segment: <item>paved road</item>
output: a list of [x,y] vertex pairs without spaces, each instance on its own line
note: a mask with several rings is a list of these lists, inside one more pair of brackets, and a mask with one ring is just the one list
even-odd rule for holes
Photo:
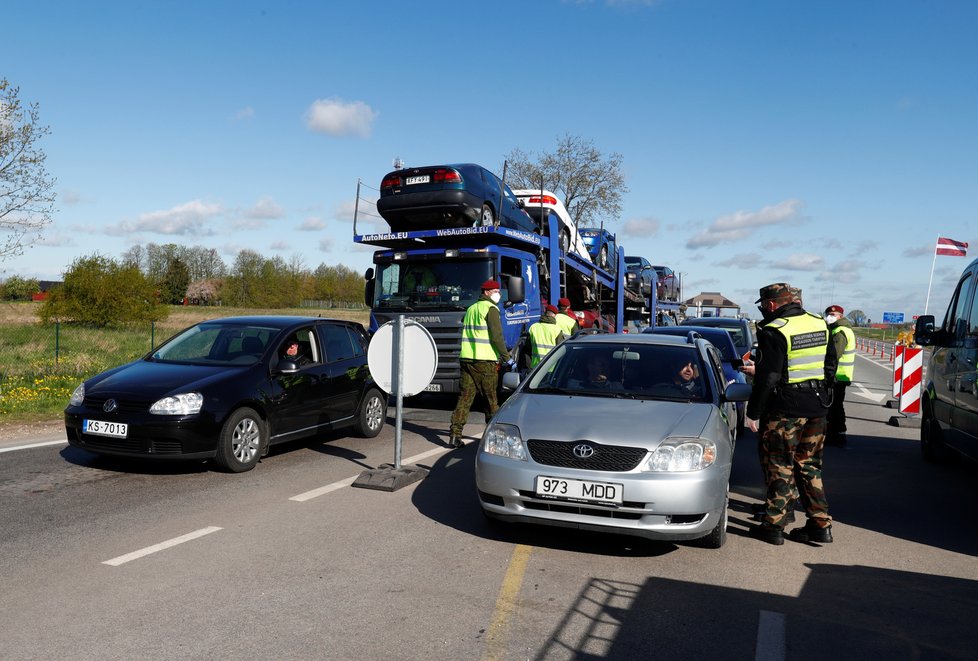
[[[959,463],[935,466],[920,461],[916,429],[886,425],[894,411],[880,405],[889,389],[889,373],[860,355],[856,376],[864,388],[850,394],[850,449],[827,448],[824,473],[834,521],[835,544],[770,546],[746,537],[747,507],[762,495],[754,437],[738,442],[731,497],[731,538],[721,551],[545,528],[493,527],[483,520],[473,490],[474,443],[454,452],[446,449],[448,410],[408,409],[404,421],[404,460],[431,467],[426,480],[392,493],[348,487],[360,471],[393,460],[393,428],[372,440],[336,436],[279,448],[252,472],[240,475],[217,473],[200,463],[165,465],[110,461],[59,444],[0,453],[0,587],[0,656],[6,659],[96,658],[577,659],[719,658],[752,659],[974,658],[978,643],[973,617],[978,610],[978,487],[974,467]],[[475,414],[467,430],[474,439],[483,427]]]

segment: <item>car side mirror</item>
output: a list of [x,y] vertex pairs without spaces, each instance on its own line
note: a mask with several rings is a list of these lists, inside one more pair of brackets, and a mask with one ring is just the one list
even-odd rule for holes
[[510,392],[516,389],[520,383],[520,374],[517,372],[507,372],[503,373],[501,386],[504,391]]
[[924,346],[928,346],[933,344],[935,340],[935,317],[932,315],[921,315],[916,319],[914,330],[914,342],[919,345]]
[[275,367],[275,371],[282,374],[293,374],[299,372],[299,367],[297,363],[288,359],[280,359]]

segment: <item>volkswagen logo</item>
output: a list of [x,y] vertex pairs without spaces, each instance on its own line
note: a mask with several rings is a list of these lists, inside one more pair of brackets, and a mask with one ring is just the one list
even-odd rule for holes
[[590,458],[594,455],[595,451],[593,447],[587,444],[581,444],[577,445],[573,447],[573,453],[577,458],[584,459]]
[[114,411],[118,408],[118,402],[114,399],[108,399],[104,404],[102,408],[105,412],[110,413]]

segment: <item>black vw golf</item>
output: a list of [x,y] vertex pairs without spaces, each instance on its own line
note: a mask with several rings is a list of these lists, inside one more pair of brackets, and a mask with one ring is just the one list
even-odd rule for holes
[[273,444],[316,434],[324,430],[352,426],[360,436],[375,437],[385,424],[387,397],[374,383],[367,365],[368,336],[361,324],[342,320],[278,316],[229,317],[201,322],[181,332],[139,360],[115,368],[88,379],[76,388],[64,413],[68,443],[95,453],[148,458],[212,458],[222,468],[237,473],[251,469]]

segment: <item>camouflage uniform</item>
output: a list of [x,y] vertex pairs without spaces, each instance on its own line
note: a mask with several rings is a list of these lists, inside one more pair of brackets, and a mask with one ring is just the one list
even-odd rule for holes
[[747,418],[759,421],[759,452],[767,490],[764,525],[779,531],[785,527],[789,504],[796,498],[800,498],[809,519],[808,526],[827,530],[831,524],[821,476],[826,411],[830,398],[824,384],[833,380],[836,363],[835,352],[825,327],[822,380],[816,377],[789,384],[788,340],[777,328],[782,321],[808,314],[797,301],[800,293],[783,282],[761,289],[761,299],[781,304],[772,314],[766,313],[765,320],[758,330],[759,359],[756,368],[752,394],[747,407]]
[[[498,308],[493,304],[486,319],[489,337],[496,360],[482,360],[460,359],[460,396],[451,418],[450,437],[452,445],[456,439],[461,439],[463,429],[477,394],[481,394],[486,401],[485,418],[487,424],[499,408],[497,395],[498,385],[498,369],[499,361],[510,361],[510,355],[506,347]],[[490,300],[484,293],[480,300]]]

